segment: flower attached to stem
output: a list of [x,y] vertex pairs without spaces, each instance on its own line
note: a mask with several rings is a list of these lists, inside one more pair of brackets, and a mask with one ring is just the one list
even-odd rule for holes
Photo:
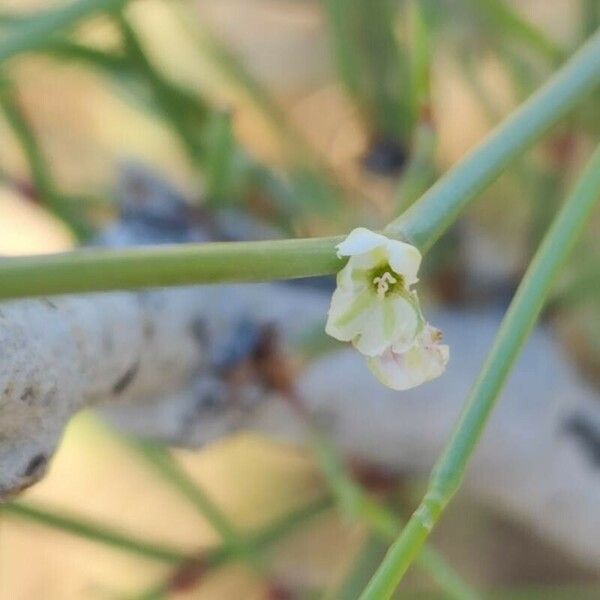
[[414,246],[362,228],[356,228],[337,247],[338,255],[350,257],[337,277],[337,286],[332,298],[325,331],[338,340],[351,342],[360,352],[368,357],[369,368],[386,385],[395,389],[408,389],[440,375],[443,371],[448,359],[448,347],[439,344],[441,333],[427,324],[422,315],[417,295],[411,288],[418,281],[417,274],[421,261],[421,254]]

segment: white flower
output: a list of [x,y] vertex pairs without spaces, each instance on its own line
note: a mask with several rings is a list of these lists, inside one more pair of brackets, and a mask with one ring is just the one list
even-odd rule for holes
[[328,334],[341,341],[351,341],[360,352],[371,357],[380,355],[393,344],[398,351],[407,350],[413,346],[416,336],[424,324],[416,295],[409,287],[418,281],[417,274],[421,260],[421,254],[414,246],[397,240],[393,240],[364,228],[357,228],[351,232],[345,240],[337,246],[338,256],[348,256],[349,260],[337,277],[337,286],[331,301],[326,328]]
[[367,362],[372,373],[385,385],[396,390],[406,390],[438,377],[443,373],[449,359],[449,349],[447,345],[440,344],[441,338],[441,331],[427,324],[417,337],[414,344],[409,350],[397,351],[394,344],[379,356],[369,358]]
[[352,231],[344,241],[337,246],[338,256],[349,256],[347,263],[337,275],[337,286],[331,300],[325,332],[338,340],[351,342],[362,354],[366,355],[369,368],[382,383],[396,390],[409,389],[441,375],[449,359],[449,347],[441,344],[441,332],[428,324],[422,316],[417,295],[411,288],[418,280],[417,275],[421,260],[419,250],[411,245],[359,227]]

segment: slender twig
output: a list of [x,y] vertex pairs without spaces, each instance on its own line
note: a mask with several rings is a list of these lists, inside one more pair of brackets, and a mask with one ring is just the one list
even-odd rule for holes
[[[351,519],[364,522],[379,539],[389,542],[395,539],[402,527],[402,522],[393,512],[375,500],[366,495],[365,491],[350,477],[333,447],[319,431],[313,428],[312,433],[313,446],[322,471],[343,512]],[[480,596],[465,583],[457,572],[432,548],[424,547],[416,560],[418,566],[431,577],[445,593],[447,597],[456,600],[477,600]]]
[[200,515],[207,520],[219,535],[224,545],[239,554],[243,554],[245,558],[248,558],[243,550],[244,544],[240,535],[226,517],[197,482],[193,481],[180,467],[167,449],[150,442],[130,440],[128,447],[137,452],[161,477],[178,491],[194,506]]
[[396,7],[386,0],[374,0],[367,2],[360,0],[323,0],[324,8],[332,39],[339,77],[362,115],[370,134],[377,139],[393,139],[407,144],[414,120],[414,115],[411,109],[410,86],[405,84],[410,69],[404,52],[396,40],[395,29]]
[[453,434],[434,470],[424,498],[398,539],[391,547],[383,562],[363,594],[360,600],[382,600],[390,597],[448,504],[459,487],[469,460],[479,440],[496,401],[523,346],[534,325],[559,270],[567,258],[600,195],[600,145],[551,226],[520,284],[503,321],[493,346],[474,386]]
[[[199,565],[198,574],[202,575],[211,569],[220,567],[231,561],[235,560],[239,557],[230,546],[224,545],[202,552],[196,555],[135,537],[118,531],[112,527],[65,513],[36,507],[30,503],[20,502],[0,503],[0,512],[8,517],[36,523],[98,543],[102,543],[138,556],[171,564],[178,565],[182,568],[191,565]],[[301,525],[332,507],[334,502],[329,498],[321,498],[293,511],[256,532],[247,534],[247,546],[252,553],[264,552],[297,529]],[[172,577],[166,582],[152,589],[158,596],[148,594],[139,597],[159,597],[168,592]]]
[[[120,250],[112,249],[84,249],[67,253],[39,256],[7,258],[0,260],[0,298],[120,289],[201,283],[236,281],[257,281],[331,273],[341,268],[342,262],[336,257],[335,246],[342,237],[304,239],[258,242],[240,242],[141,247]],[[94,278],[82,277],[83,273],[94,272]]]
[[[34,257],[16,257],[0,261],[0,277],[3,283],[0,298],[146,287],[236,281],[258,281],[319,275],[336,272],[342,266],[335,254],[335,246],[341,238],[314,238],[316,239],[200,245],[120,250],[80,250],[69,253]],[[462,210],[516,158],[532,144],[579,100],[600,82],[600,33],[598,33],[542,88],[462,161],[437,182],[431,189],[385,229],[389,235],[408,239],[425,252],[458,217]],[[93,278],[83,276],[91,270],[95,273]]]
[[429,249],[473,199],[494,180],[515,158],[521,154],[571,108],[576,101],[589,92],[600,83],[600,32],[597,32],[583,48],[541,88],[495,129],[460,162],[444,176],[423,196],[387,228],[390,233],[396,232],[405,235],[423,250]]
[[26,19],[12,27],[10,31],[0,42],[0,64],[14,56],[37,49],[44,45],[49,38],[70,29],[78,23],[99,13],[112,11],[123,7],[130,0],[80,0],[51,11],[46,11],[34,17]]
[[326,596],[326,600],[355,600],[365,586],[380,563],[384,555],[388,545],[382,540],[380,536],[373,534],[369,534],[363,544],[355,558],[348,569],[345,577],[335,590]]
[[197,127],[187,119],[187,113],[183,111],[179,96],[172,87],[152,64],[147,56],[133,27],[121,11],[114,16],[123,39],[126,52],[136,70],[146,81],[153,93],[155,101],[165,119],[177,134],[193,165],[198,165],[201,155],[201,146],[199,140],[199,132]]
[[167,547],[161,544],[140,539],[127,533],[120,532],[112,527],[75,516],[64,512],[52,511],[45,507],[39,508],[30,503],[20,502],[0,503],[0,512],[11,518],[35,522],[41,525],[60,530],[94,542],[100,543],[147,558],[161,561],[172,564],[179,564],[190,559],[190,554],[186,552]]
[[410,31],[409,71],[410,81],[408,88],[410,92],[413,117],[417,121],[423,117],[423,112],[429,111],[428,106],[430,102],[430,76],[432,52],[429,27],[420,0],[412,0],[409,5]]
[[80,216],[76,214],[76,209],[59,193],[47,162],[34,130],[20,106],[14,88],[7,82],[0,79],[0,109],[4,114],[23,151],[28,164],[31,177],[36,196],[46,207],[69,225],[78,237],[85,238],[90,232],[90,228]]
[[512,37],[539,52],[541,56],[553,63],[559,62],[564,56],[562,48],[541,29],[520,15],[518,11],[511,6],[504,0],[468,0],[474,9],[487,17],[496,30],[502,33],[503,38]]
[[[277,520],[257,533],[248,536],[247,547],[254,553],[261,554],[266,552],[279,542],[292,533],[300,526],[333,507],[333,500],[329,498],[322,498]],[[223,546],[204,554],[200,560],[196,562],[197,568],[191,575],[190,586],[196,585],[208,571],[221,567],[233,560],[237,559],[237,555],[229,547]],[[155,598],[163,598],[176,587],[177,573],[171,576],[141,593],[129,598],[129,600],[149,600]],[[181,567],[186,568],[185,563]]]

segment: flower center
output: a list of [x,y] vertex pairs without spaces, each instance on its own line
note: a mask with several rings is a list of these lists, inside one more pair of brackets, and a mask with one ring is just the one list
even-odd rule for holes
[[373,283],[376,288],[377,297],[381,298],[385,297],[385,296],[390,289],[391,285],[398,283],[398,279],[392,275],[388,270],[379,275],[373,278]]

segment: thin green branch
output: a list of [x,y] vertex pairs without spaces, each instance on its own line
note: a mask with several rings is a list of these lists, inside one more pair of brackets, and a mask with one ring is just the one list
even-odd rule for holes
[[80,22],[97,14],[122,8],[130,0],[80,0],[51,11],[46,11],[34,17],[26,18],[12,27],[10,31],[0,42],[0,65],[10,58],[23,53],[38,49],[44,45],[48,39],[55,35],[69,30]]
[[217,283],[239,281],[262,281],[331,273],[340,269],[343,263],[335,256],[335,245],[341,241],[340,237],[259,242],[240,242],[141,247],[120,250],[102,249],[86,249],[60,254],[0,259],[0,298],[98,291],[113,289],[127,289],[196,283]]
[[558,272],[567,258],[600,196],[600,145],[555,219],[530,265],[509,307],[487,359],[476,381],[452,436],[434,469],[425,496],[398,539],[391,547],[383,562],[362,595],[360,600],[383,600],[390,597],[448,504],[459,487],[469,460],[479,440],[498,397],[515,362],[536,321]]
[[550,80],[496,128],[477,146],[404,213],[387,227],[387,232],[393,234],[404,235],[424,251],[431,247],[475,197],[500,175],[511,162],[525,151],[554,124],[572,108],[574,104],[600,83],[600,32],[597,32]]
[[154,67],[147,56],[133,27],[123,14],[119,12],[114,16],[123,39],[126,52],[134,68],[146,81],[153,93],[156,104],[163,114],[165,119],[177,134],[193,165],[198,165],[202,151],[199,139],[199,128],[188,121],[186,112],[182,110],[180,99],[176,91]]
[[[402,527],[400,519],[390,510],[378,502],[370,498],[360,486],[350,477],[336,452],[327,439],[316,430],[312,431],[313,446],[322,471],[343,512],[352,519],[366,523],[378,538],[388,542],[393,541]],[[417,558],[417,565],[432,578],[445,593],[447,597],[456,600],[477,600],[480,596],[465,583],[457,572],[432,548],[424,547]]]
[[[233,549],[226,544],[196,555],[144,540],[125,534],[105,525],[64,513],[36,507],[30,503],[18,502],[0,503],[0,512],[8,517],[36,523],[95,542],[100,543],[146,558],[180,566],[193,563],[202,563],[205,570],[220,567],[238,558]],[[261,553],[266,551],[305,523],[333,506],[333,501],[329,498],[322,498],[312,502],[301,508],[293,511],[256,532],[247,535],[248,550],[254,553]],[[144,595],[139,597],[160,597],[169,590],[168,583],[153,588],[153,592],[158,595]]]
[[589,36],[600,26],[600,3],[596,0],[580,0],[580,35],[581,39],[585,40]]
[[194,506],[200,515],[207,520],[219,535],[224,545],[240,557],[253,563],[251,556],[247,551],[245,543],[241,536],[227,518],[210,498],[197,482],[193,481],[177,463],[167,449],[150,442],[131,440],[128,446],[134,450],[167,482]]
[[[1,298],[189,284],[240,281],[257,281],[321,275],[336,272],[342,264],[335,254],[335,246],[340,237],[239,243],[227,243],[119,250],[80,250],[69,253],[32,257],[7,258],[0,261]],[[385,229],[389,235],[410,240],[423,251],[427,251],[476,196],[580,99],[600,82],[600,33],[597,33],[551,80],[496,129],[474,150],[435,184],[426,194]],[[87,276],[92,271],[95,277]]]
[[411,107],[410,86],[405,84],[410,75],[407,57],[397,41],[395,33],[396,5],[388,0],[372,0],[368,3],[361,0],[323,0],[325,14],[330,31],[339,77],[365,120],[369,133],[375,138],[396,139],[407,144],[414,120]]
[[[256,554],[262,554],[270,550],[276,544],[294,532],[297,528],[333,507],[333,500],[329,498],[321,498],[277,520],[256,533],[249,535],[247,539],[247,545],[250,551]],[[238,558],[231,548],[225,545],[202,554],[201,561],[204,573],[209,570],[219,568]],[[166,597],[171,590],[173,579],[169,578],[134,596],[129,600],[147,600]]]
[[432,53],[429,25],[420,0],[411,0],[409,5],[410,33],[409,71],[410,81],[409,87],[411,99],[411,108],[414,121],[421,119],[430,102],[430,73]]
[[326,596],[326,600],[355,600],[365,586],[380,563],[384,555],[387,548],[387,544],[383,542],[380,536],[373,534],[369,534],[351,565],[347,570],[346,576],[333,592]]
[[474,9],[484,15],[494,27],[504,38],[511,37],[536,50],[542,56],[551,62],[557,64],[564,56],[564,52],[557,43],[553,40],[542,30],[519,14],[519,12],[504,0],[468,0]]
[[170,548],[160,544],[139,539],[132,535],[123,533],[109,526],[61,512],[51,511],[46,508],[39,508],[29,503],[19,502],[0,503],[0,512],[11,518],[33,522],[69,533],[94,542],[105,544],[136,555],[172,564],[179,564],[190,559],[190,554],[183,551]]
[[428,188],[434,182],[436,173],[435,154],[437,143],[437,136],[434,126],[431,122],[425,120],[417,123],[414,134],[413,148],[410,160],[404,169],[396,188],[394,201],[396,212],[402,212],[415,202]]
[[9,125],[20,144],[29,166],[32,182],[41,201],[48,205],[51,210],[62,213],[62,209],[51,174],[35,135],[15,96],[15,92],[7,82],[0,81],[0,108],[4,114]]
[[[202,53],[208,57],[226,79],[247,98],[276,135],[278,142],[290,165],[291,174],[290,187],[294,197],[296,212],[299,204],[303,204],[311,212],[329,212],[340,207],[338,190],[348,186],[330,168],[326,159],[306,138],[303,134],[290,120],[284,111],[262,83],[247,68],[243,61],[206,27],[190,14],[190,8],[187,3],[180,1],[168,3]],[[313,199],[314,194],[306,193],[307,186],[312,191],[316,191],[319,199]]]
[[18,102],[14,89],[7,81],[0,79],[0,108],[20,145],[28,165],[32,181],[37,197],[51,211],[68,224],[79,238],[83,238],[90,233],[90,228],[76,213],[76,208],[69,203],[58,191],[41,147],[34,131]]

